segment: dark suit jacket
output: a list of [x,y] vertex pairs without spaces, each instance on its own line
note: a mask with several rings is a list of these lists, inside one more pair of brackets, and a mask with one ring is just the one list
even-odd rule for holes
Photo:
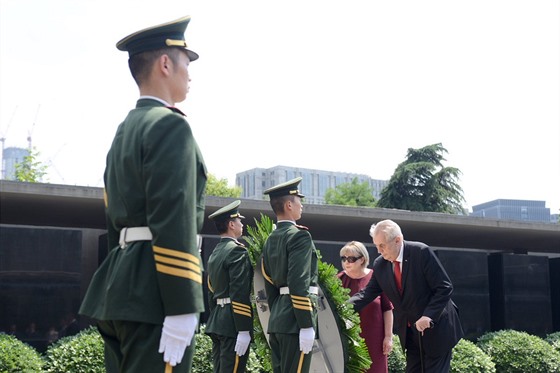
[[435,254],[428,246],[420,242],[404,241],[404,248],[402,268],[402,277],[403,295],[399,293],[395,282],[392,263],[379,256],[373,263],[374,273],[369,283],[363,290],[351,297],[350,302],[354,304],[357,311],[373,300],[379,295],[384,292],[394,305],[395,326],[403,349],[406,345],[407,324],[413,325],[421,316],[428,316],[434,321],[434,327],[425,331],[422,342],[424,351],[428,356],[436,357],[448,353],[462,337],[463,333],[458,314],[458,309],[451,299],[453,288],[451,281]]

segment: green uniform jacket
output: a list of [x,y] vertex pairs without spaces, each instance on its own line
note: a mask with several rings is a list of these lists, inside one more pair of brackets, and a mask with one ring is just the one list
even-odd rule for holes
[[[269,236],[263,248],[262,271],[265,280],[265,287],[271,312],[267,333],[299,333],[299,329],[313,326],[317,331],[317,296],[309,293],[309,286],[317,286],[318,280],[318,260],[316,250],[311,235],[306,228],[289,222],[279,222],[276,229]],[[280,295],[279,288],[289,286],[290,295]]]
[[[202,284],[202,263],[197,244],[197,235],[200,231],[204,217],[206,169],[201,153],[184,116],[175,109],[168,108],[158,101],[150,99],[140,99],[118,129],[107,157],[105,176],[105,199],[109,247],[111,251],[94,276],[81,306],[80,313],[93,318],[103,320],[123,320],[161,324],[165,316],[200,312],[204,311]],[[124,249],[119,248],[119,234],[122,228],[148,226],[153,236],[152,241],[139,241],[131,243]]]
[[[207,264],[208,278],[208,297],[210,312],[205,331],[208,335],[212,333],[228,337],[235,338],[239,331],[253,331],[253,320],[251,304],[251,284],[253,276],[253,270],[246,247],[233,238],[223,237],[210,256]],[[232,303],[221,306],[216,304],[217,299],[230,297]]]

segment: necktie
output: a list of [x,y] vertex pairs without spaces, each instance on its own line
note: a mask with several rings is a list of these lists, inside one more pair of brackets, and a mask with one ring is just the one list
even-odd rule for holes
[[400,293],[402,294],[402,276],[400,267],[400,263],[399,261],[395,261],[393,262],[394,266],[394,274],[397,287]]

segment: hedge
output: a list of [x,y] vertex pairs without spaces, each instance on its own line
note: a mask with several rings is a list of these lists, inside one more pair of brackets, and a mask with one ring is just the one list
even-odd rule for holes
[[[560,340],[560,332],[549,334],[545,339],[523,332],[511,330],[504,330],[496,332],[490,332],[480,337],[476,343],[463,339],[454,347],[450,372],[455,373],[469,372],[490,373],[560,372],[560,353],[557,348]],[[52,372],[101,373],[105,372],[103,357],[103,341],[95,327],[91,327],[76,335],[63,338],[48,348],[43,357],[32,347],[20,341],[13,336],[0,333],[0,373],[8,373],[19,372],[23,373]],[[212,371],[212,361],[211,357],[212,343],[210,338],[204,334],[204,325],[201,325],[201,333],[195,334],[196,342],[192,373],[206,373]],[[260,351],[253,340],[246,371],[257,373],[270,372],[268,357],[256,353]],[[393,349],[389,356],[389,373],[405,373],[406,359],[402,351],[398,337],[394,336]]]
[[2,333],[0,333],[0,373],[12,373],[16,372],[27,373],[33,373],[40,372],[43,365],[43,362],[39,353],[32,347],[24,343],[13,336]]
[[388,357],[388,368],[389,373],[405,373],[406,369],[406,358],[404,354],[401,346],[399,337],[397,335],[393,335],[393,346],[391,351]]
[[545,339],[549,344],[551,344],[556,351],[560,352],[560,332],[556,332],[554,333],[548,334]]
[[512,330],[502,330],[500,331],[487,333],[479,338],[477,344],[481,349],[487,353],[495,364],[497,373],[523,373],[527,372],[536,373],[560,372],[560,353],[544,340],[536,336],[523,332]]
[[69,372],[78,373],[105,373],[104,360],[104,343],[96,327],[91,326],[76,335],[62,338],[48,347],[44,357],[45,361],[44,372],[55,373],[65,373]]
[[465,339],[461,339],[453,349],[451,364],[451,372],[454,373],[475,372],[482,373],[494,373],[497,371],[494,363],[488,355],[474,343]]

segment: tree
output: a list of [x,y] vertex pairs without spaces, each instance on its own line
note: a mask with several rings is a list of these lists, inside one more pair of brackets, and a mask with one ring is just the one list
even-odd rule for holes
[[327,189],[325,195],[325,203],[329,205],[363,206],[370,207],[375,206],[375,199],[373,196],[373,189],[366,180],[365,182],[359,183],[356,177],[349,183],[344,183],[332,188]]
[[37,183],[42,181],[42,177],[46,175],[48,166],[44,164],[38,160],[39,153],[35,147],[29,150],[29,154],[23,158],[22,162],[16,163],[15,168],[15,179],[16,181]]
[[228,183],[227,179],[217,179],[213,174],[208,174],[208,178],[206,188],[206,194],[208,195],[222,197],[231,197],[236,198],[240,197],[241,193],[241,188],[236,186],[234,187],[228,187]]
[[442,155],[448,151],[440,143],[417,149],[408,148],[407,159],[398,165],[387,186],[382,190],[380,199],[377,203],[377,207],[394,208],[415,211],[421,211],[438,212],[454,214],[465,214],[463,191],[457,181],[461,171],[453,167],[444,167],[442,163],[445,159]]

